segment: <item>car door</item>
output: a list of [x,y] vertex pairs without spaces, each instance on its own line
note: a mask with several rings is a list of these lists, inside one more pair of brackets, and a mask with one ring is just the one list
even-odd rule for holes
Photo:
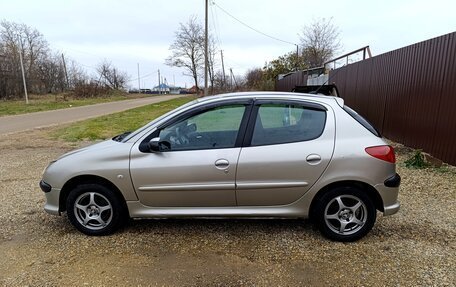
[[236,181],[236,193],[238,205],[245,206],[268,206],[289,204],[300,198],[319,178],[329,163],[333,152],[335,131],[334,116],[329,107],[320,104],[298,101],[270,100],[257,100],[254,105],[248,129],[251,132],[246,134],[245,142],[239,157]]
[[[159,128],[132,148],[130,168],[132,181],[141,203],[147,206],[160,207],[195,207],[236,206],[235,191],[235,174],[241,145],[247,122],[246,116],[250,109],[250,103],[229,101],[230,102],[198,108],[193,111],[178,115]],[[159,138],[159,143],[164,149],[158,152],[151,152],[143,147],[153,138]]]

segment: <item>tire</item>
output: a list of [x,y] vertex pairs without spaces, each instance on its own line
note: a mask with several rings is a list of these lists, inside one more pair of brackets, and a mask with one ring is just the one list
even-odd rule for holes
[[108,235],[114,232],[126,222],[127,217],[123,202],[119,198],[115,193],[103,185],[95,184],[82,184],[73,189],[69,194],[66,201],[67,213],[68,219],[74,227],[86,235],[97,236]]
[[338,187],[327,192],[318,200],[314,216],[320,232],[327,238],[335,241],[346,242],[350,242],[358,240],[365,236],[372,228],[376,220],[376,209],[372,201],[367,194],[358,188],[352,187]]

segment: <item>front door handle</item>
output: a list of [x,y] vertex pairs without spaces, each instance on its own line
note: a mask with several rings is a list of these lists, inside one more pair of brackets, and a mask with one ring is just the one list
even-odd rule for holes
[[309,164],[314,165],[320,163],[321,159],[321,156],[316,154],[311,154],[306,157],[306,160]]
[[215,163],[215,167],[218,169],[223,170],[227,169],[229,166],[229,161],[225,159],[218,159]]

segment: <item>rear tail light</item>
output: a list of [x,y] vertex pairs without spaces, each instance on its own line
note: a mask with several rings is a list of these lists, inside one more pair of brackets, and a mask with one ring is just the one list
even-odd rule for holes
[[387,145],[383,145],[381,146],[377,146],[369,147],[365,148],[366,153],[378,159],[386,161],[391,163],[395,163],[396,162],[394,150],[392,146]]

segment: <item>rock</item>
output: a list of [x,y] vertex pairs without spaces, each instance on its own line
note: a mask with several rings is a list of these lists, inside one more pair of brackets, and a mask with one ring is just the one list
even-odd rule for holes
[[427,153],[424,153],[423,151],[423,158],[426,164],[430,165],[430,166],[438,168],[442,166],[443,165],[443,161],[434,157]]

